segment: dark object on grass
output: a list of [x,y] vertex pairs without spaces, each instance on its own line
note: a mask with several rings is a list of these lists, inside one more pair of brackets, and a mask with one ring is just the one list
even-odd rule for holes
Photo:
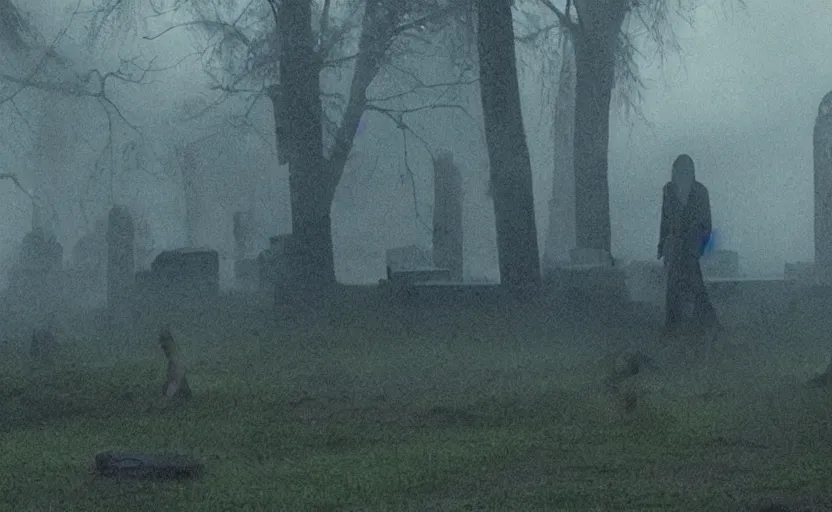
[[101,452],[95,456],[96,471],[102,476],[113,477],[166,479],[184,479],[198,477],[203,469],[203,464],[186,455],[166,453],[135,453],[113,452]]
[[162,394],[164,398],[188,399],[191,395],[191,391],[187,381],[185,365],[182,359],[180,350],[168,328],[164,328],[160,331],[159,338],[159,343],[168,361],[166,381],[163,387]]

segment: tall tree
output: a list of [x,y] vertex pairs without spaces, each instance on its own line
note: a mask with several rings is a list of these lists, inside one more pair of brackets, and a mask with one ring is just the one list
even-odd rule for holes
[[499,266],[502,284],[513,287],[535,284],[540,281],[540,268],[535,217],[531,166],[522,117],[515,51],[512,5],[512,0],[477,0],[477,33],[481,96],[489,158],[496,224]]
[[[702,0],[566,0],[565,8],[561,9],[551,0],[539,0],[557,19],[571,41],[574,52],[575,72],[575,88],[574,149],[576,241],[579,248],[602,250],[609,253],[611,249],[611,235],[608,172],[608,157],[611,99],[616,84],[641,85],[634,57],[638,43],[656,46],[660,56],[667,46],[678,49],[678,43],[672,29],[673,15],[690,22],[693,12]],[[734,0],[741,4],[744,0]]]
[[[335,194],[353,145],[359,121],[369,106],[367,91],[378,74],[392,44],[399,35],[439,20],[441,9],[429,5],[419,13],[418,2],[412,4],[391,0],[365,0],[360,33],[348,98],[340,124],[335,131],[333,144],[328,156],[324,155],[320,76],[325,56],[315,51],[310,0],[270,0],[281,35],[280,75],[282,98],[285,103],[286,148],[289,168],[293,231],[305,253],[303,258],[307,265],[307,277],[315,283],[335,282],[331,221],[331,209]],[[325,37],[330,5],[328,0],[323,6],[321,37]]]

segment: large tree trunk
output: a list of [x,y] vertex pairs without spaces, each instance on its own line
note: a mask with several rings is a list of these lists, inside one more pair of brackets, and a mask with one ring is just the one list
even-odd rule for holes
[[515,287],[539,283],[540,269],[533,196],[531,164],[524,131],[516,66],[511,0],[478,0],[478,45],[481,95],[489,157],[496,223],[499,266],[502,284]]
[[575,182],[575,214],[576,240],[578,248],[601,250],[609,253],[611,249],[611,237],[608,170],[609,125],[611,97],[614,84],[614,48],[609,38],[603,35],[580,31],[574,42],[576,71],[576,90],[574,148]]
[[320,66],[313,48],[313,34],[311,26],[311,5],[309,0],[286,0],[281,7],[283,50],[281,58],[281,81],[286,103],[285,108],[286,124],[288,128],[286,149],[288,153],[290,197],[292,216],[292,231],[303,253],[298,257],[304,263],[305,279],[309,284],[318,285],[335,283],[333,247],[331,232],[331,207],[336,184],[331,182],[323,154],[322,125],[322,108],[320,98]]

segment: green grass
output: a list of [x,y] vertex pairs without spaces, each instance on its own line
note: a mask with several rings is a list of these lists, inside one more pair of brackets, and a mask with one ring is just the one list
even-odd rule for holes
[[[782,347],[784,333],[735,331],[714,351],[657,343],[649,329],[615,321],[614,315],[559,314],[552,304],[442,308],[423,311],[414,317],[368,293],[358,293],[312,317],[272,311],[255,297],[230,297],[210,311],[171,312],[135,319],[127,326],[110,323],[100,315],[66,315],[56,321],[59,363],[51,372],[29,372],[24,321],[8,323],[0,350],[0,510],[200,510],[743,510],[769,498],[816,509],[832,485],[832,393],[800,385],[828,363],[827,347],[814,341],[813,334],[824,330],[817,323],[797,336],[791,324],[788,347]],[[195,455],[205,463],[205,475],[188,482],[118,481],[97,477],[92,470],[94,454],[104,450],[179,451]],[[168,321],[189,362],[193,399],[180,408],[159,399],[165,364],[156,342],[156,327]],[[626,384],[640,397],[635,410],[625,410],[620,396],[607,394],[602,384],[616,352],[632,344],[654,353],[661,369]]]

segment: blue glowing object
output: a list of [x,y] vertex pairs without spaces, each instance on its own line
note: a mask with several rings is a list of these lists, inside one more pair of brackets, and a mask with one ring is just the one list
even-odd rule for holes
[[703,253],[707,253],[711,252],[716,249],[717,245],[718,231],[717,229],[713,229],[709,238],[705,242]]

